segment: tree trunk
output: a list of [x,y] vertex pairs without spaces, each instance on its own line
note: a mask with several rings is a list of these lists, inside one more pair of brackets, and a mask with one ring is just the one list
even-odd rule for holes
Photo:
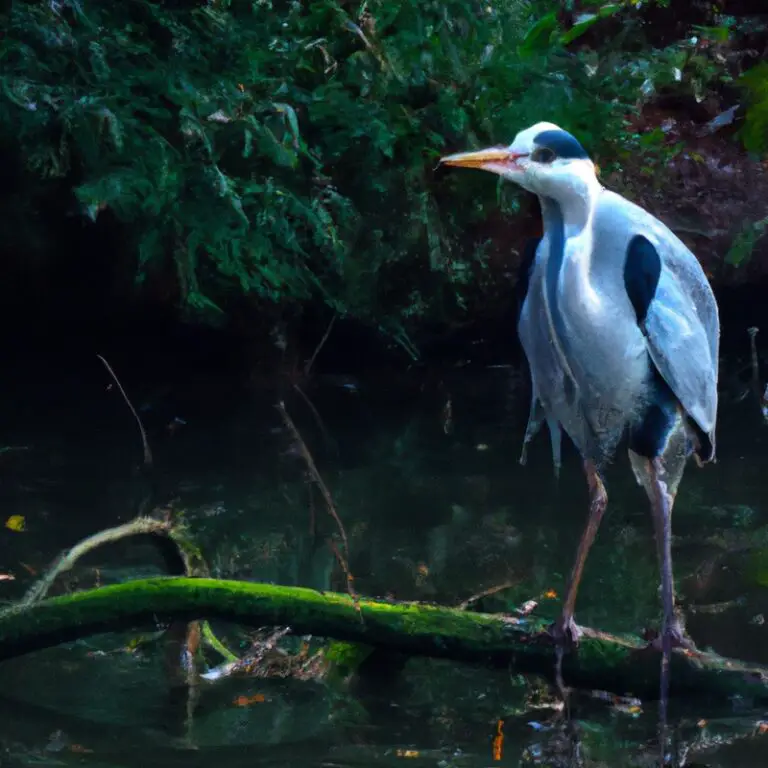
[[[543,629],[542,621],[530,618],[483,614],[426,604],[391,602],[360,599],[358,608],[349,596],[301,588],[203,578],[168,577],[144,579],[48,599],[26,607],[15,607],[0,613],[0,659],[7,659],[96,633],[128,629],[141,624],[162,621],[214,618],[252,626],[287,625],[294,632],[367,644],[384,650],[470,662],[511,665],[517,672],[541,674],[552,679],[555,657],[550,642],[537,636]],[[598,689],[650,699],[658,696],[660,655],[652,651],[638,652],[644,645],[638,638],[617,637],[587,628],[577,650],[566,654],[562,668],[565,684],[581,689]],[[674,651],[672,660],[671,693],[676,696],[744,697],[768,702],[768,670],[709,654]]]

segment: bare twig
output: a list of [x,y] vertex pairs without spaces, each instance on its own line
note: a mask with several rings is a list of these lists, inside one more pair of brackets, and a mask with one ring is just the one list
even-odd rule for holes
[[347,535],[342,522],[339,517],[330,493],[317,468],[310,452],[294,423],[285,409],[283,402],[279,402],[276,407],[280,413],[286,427],[290,431],[296,442],[300,453],[308,468],[310,475],[320,491],[326,504],[328,512],[336,523],[344,546],[344,556],[348,557],[349,552]]
[[325,344],[329,336],[337,318],[337,314],[334,314],[330,321],[324,334],[309,360],[305,365],[304,372],[305,377],[308,376],[319,353]]
[[[267,657],[276,656],[282,660],[292,658],[278,646],[278,642],[292,631],[289,626],[279,626],[270,630],[266,636],[257,636],[254,640],[252,646],[242,657],[233,659],[207,671],[201,677],[208,681],[216,681],[237,675],[243,675],[265,677],[269,676],[268,672],[270,665]],[[264,635],[261,631],[257,635]]]
[[338,448],[336,443],[332,438],[325,425],[319,413],[309,397],[305,393],[298,383],[294,383],[293,387],[297,393],[301,396],[313,414],[318,425],[329,448],[338,454]]
[[134,416],[140,432],[142,442],[145,466],[151,467],[153,463],[152,455],[145,429],[139,416],[132,403],[126,393],[113,369],[104,357],[97,354],[97,356],[101,361],[114,381],[127,405]]
[[759,362],[756,344],[756,337],[759,331],[758,327],[749,327],[748,332],[750,338],[751,360],[751,385],[753,393],[757,403],[760,408],[764,422],[768,424],[768,385],[763,391],[760,380]]
[[[328,539],[328,543],[331,550],[334,554],[345,576],[348,592],[355,602],[356,607],[360,612],[360,607],[356,592],[354,589],[354,577],[349,568],[347,559],[342,556],[338,549],[335,542],[331,539]],[[359,614],[362,621],[362,613]]]
[[465,610],[474,603],[484,598],[516,586],[518,582],[509,581],[489,588],[471,596],[457,605],[457,609],[461,610]]
[[756,344],[756,336],[760,329],[756,327],[749,327],[748,332],[750,338],[751,360],[752,385],[756,396],[759,401],[761,393],[758,354]]

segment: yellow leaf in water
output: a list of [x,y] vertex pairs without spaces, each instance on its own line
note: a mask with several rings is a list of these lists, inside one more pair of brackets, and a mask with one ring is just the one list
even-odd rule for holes
[[79,744],[71,744],[69,748],[71,752],[76,753],[82,754],[86,754],[93,753],[93,750],[85,747]]
[[246,707],[252,704],[257,703],[263,703],[266,701],[266,697],[262,694],[255,694],[250,697],[243,695],[237,697],[233,702],[234,705],[240,707]]
[[398,749],[395,753],[397,757],[404,758],[414,758],[419,757],[420,753],[416,750],[408,750]]
[[555,590],[551,589],[549,589],[544,593],[544,597],[548,599],[553,599],[557,598],[557,594]]
[[25,530],[25,520],[24,516],[20,515],[12,515],[7,519],[5,523],[5,527],[12,531],[21,532]]
[[492,755],[494,761],[499,761],[502,759],[503,751],[504,733],[503,735],[503,720],[498,720],[497,723],[496,735],[494,737],[492,745]]

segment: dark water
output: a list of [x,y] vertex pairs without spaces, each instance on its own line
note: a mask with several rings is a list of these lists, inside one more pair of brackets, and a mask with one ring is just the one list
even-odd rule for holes
[[[288,384],[213,376],[138,368],[124,378],[147,427],[156,459],[154,502],[182,511],[216,575],[343,590],[343,575],[322,539],[335,531],[318,495],[313,500],[321,546],[312,546],[310,493],[303,463],[273,406],[281,392],[329,487],[350,539],[350,564],[360,594],[455,603],[507,581],[510,588],[482,601],[483,610],[502,611],[536,598],[544,615],[555,616],[560,594],[586,514],[586,492],[578,460],[568,451],[560,483],[554,483],[545,435],[535,441],[527,468],[516,463],[528,408],[524,374],[507,367],[378,373],[355,377],[320,375],[302,386],[317,412]],[[379,766],[602,765],[653,765],[657,710],[653,701],[637,706],[577,695],[572,723],[566,727],[547,684],[494,668],[413,659],[400,674],[346,686],[308,680],[243,677],[202,685],[191,725],[184,722],[185,693],[169,688],[159,645],[133,654],[123,650],[138,632],[91,639],[0,663],[0,765],[185,766]],[[132,519],[147,495],[136,425],[97,362],[65,371],[18,364],[2,384],[3,445],[0,467],[3,518],[24,515],[24,532],[0,528],[0,572],[14,574],[15,581],[0,581],[0,601],[18,599],[57,553],[93,531]],[[690,631],[698,646],[768,665],[768,483],[766,476],[768,433],[754,399],[741,399],[749,375],[723,376],[718,465],[687,471],[674,513],[675,572]],[[621,454],[608,475],[610,510],[588,562],[576,614],[581,623],[614,631],[638,632],[659,622],[657,566],[647,503]],[[682,700],[671,704],[679,765],[754,766],[768,762],[768,738],[759,725],[768,715],[744,700],[712,705]],[[90,555],[70,579],[83,586],[161,572],[161,563],[148,545],[132,542]],[[493,751],[499,722],[504,723],[502,751]],[[230,640],[235,628],[217,627]]]

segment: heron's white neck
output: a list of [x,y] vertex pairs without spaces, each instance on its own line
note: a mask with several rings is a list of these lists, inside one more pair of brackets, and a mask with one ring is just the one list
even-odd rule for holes
[[590,160],[582,163],[572,165],[567,176],[559,179],[557,186],[552,188],[549,198],[539,197],[546,224],[548,210],[554,202],[558,207],[563,220],[566,240],[585,234],[589,227],[598,198],[603,189],[594,172],[594,167]]
[[592,222],[597,201],[602,189],[595,175],[591,166],[582,173],[570,174],[563,184],[557,185],[551,197],[540,197],[545,234],[549,234],[550,251],[549,257],[553,273],[550,278],[559,284],[564,277],[564,269],[568,272],[568,290],[579,295],[584,306],[599,308],[600,301],[591,284],[590,277],[593,237]]

